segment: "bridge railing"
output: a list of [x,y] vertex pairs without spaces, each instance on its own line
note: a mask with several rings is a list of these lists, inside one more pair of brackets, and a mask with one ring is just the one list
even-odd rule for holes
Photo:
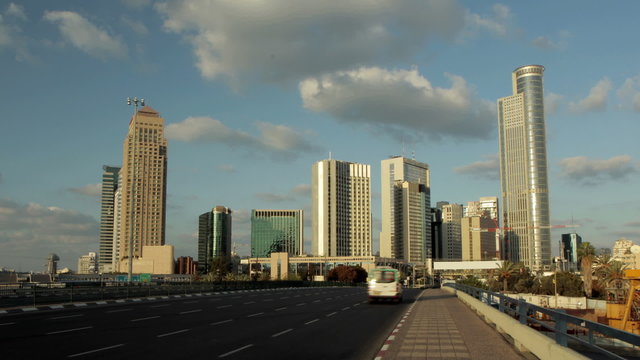
[[640,355],[640,336],[635,334],[568,314],[562,310],[556,310],[533,305],[523,300],[510,297],[503,294],[461,284],[451,283],[446,285],[463,292],[488,305],[518,320],[521,324],[526,325],[547,333],[555,339],[556,343],[565,347],[569,347],[581,353],[583,348],[590,352],[596,352],[613,359],[627,359],[617,354],[630,352]]

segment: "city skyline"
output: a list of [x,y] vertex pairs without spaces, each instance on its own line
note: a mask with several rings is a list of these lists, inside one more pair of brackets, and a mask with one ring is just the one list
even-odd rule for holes
[[[219,203],[234,209],[233,239],[242,255],[249,255],[251,209],[301,209],[311,215],[309,165],[328,157],[371,165],[373,254],[378,251],[381,226],[380,161],[394,155],[414,158],[431,166],[431,206],[439,201],[462,204],[486,196],[500,196],[496,100],[510,93],[508,73],[525,64],[539,64],[545,67],[545,96],[551,225],[577,223],[580,236],[597,247],[609,247],[622,236],[636,242],[640,240],[639,204],[637,190],[640,150],[634,135],[640,131],[640,52],[631,45],[639,28],[634,16],[640,5],[632,1],[604,5],[597,1],[540,2],[533,8],[526,3],[428,2],[389,2],[376,7],[358,2],[335,5],[301,1],[298,6],[274,0],[267,8],[240,3],[224,6],[214,1],[163,1],[69,2],[0,2],[0,57],[3,81],[0,92],[0,267],[41,271],[49,253],[60,255],[59,267],[75,268],[79,256],[99,250],[101,177],[103,165],[122,166],[122,143],[132,111],[124,99],[138,95],[163,115],[170,150],[167,174],[166,244],[175,245],[175,255],[197,257],[197,215]],[[562,230],[551,230],[551,253],[557,255]],[[311,216],[305,216],[305,249],[311,249]]]

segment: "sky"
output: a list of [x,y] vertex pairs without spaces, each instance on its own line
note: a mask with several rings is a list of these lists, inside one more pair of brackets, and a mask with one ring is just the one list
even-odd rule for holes
[[[60,256],[59,267],[76,268],[79,255],[98,250],[102,166],[122,164],[122,146],[133,110],[125,98],[141,97],[164,117],[168,141],[167,244],[175,245],[175,256],[197,256],[197,216],[220,204],[233,210],[233,242],[239,255],[249,255],[251,209],[305,209],[305,250],[310,250],[311,167],[314,162],[329,158],[372,165],[374,251],[379,248],[380,212],[380,161],[397,154],[430,164],[432,207],[438,201],[465,204],[485,196],[499,196],[496,99],[512,95],[511,72],[520,65],[539,64],[546,68],[544,77],[551,220],[553,225],[576,224],[575,231],[597,247],[610,247],[621,237],[640,243],[640,48],[638,44],[640,1],[561,1],[518,2],[361,0],[327,1],[122,0],[116,1],[0,1],[0,266],[21,271],[42,271],[49,252]],[[551,244],[556,254],[560,237],[568,229],[553,229]]]

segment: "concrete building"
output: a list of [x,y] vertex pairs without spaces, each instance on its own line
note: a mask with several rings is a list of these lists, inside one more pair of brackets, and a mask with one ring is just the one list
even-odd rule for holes
[[442,214],[442,258],[449,260],[456,260],[458,261],[462,259],[462,243],[461,228],[463,213],[463,206],[460,204],[441,204]]
[[198,269],[202,274],[206,274],[210,272],[211,260],[216,257],[231,257],[232,225],[232,210],[223,206],[216,206],[210,211],[199,216],[198,241]]
[[89,252],[88,254],[80,256],[78,260],[78,264],[77,271],[78,274],[93,274],[98,272],[98,258],[96,252]]
[[514,262],[521,262],[532,270],[546,270],[550,268],[551,260],[551,247],[549,203],[544,105],[543,100],[543,78],[544,66],[528,65],[515,69],[512,74],[512,83],[513,95],[497,100],[501,190],[503,206],[503,222],[505,229],[505,243],[508,259]]
[[578,250],[582,242],[582,238],[578,234],[574,233],[567,234],[561,234],[561,257],[567,265],[565,270],[570,271],[576,271],[579,269],[578,258]]
[[424,263],[426,259],[433,258],[431,230],[430,173],[428,164],[398,156],[381,161],[381,188],[382,230],[380,234],[380,256],[401,259],[413,263]]
[[[501,233],[499,226],[499,212],[498,197],[482,197],[477,201],[469,201],[464,209],[464,217],[480,217],[489,218],[491,222],[483,220],[482,222],[485,226],[481,230],[485,232],[490,232],[492,237],[494,238],[493,253],[490,254],[488,258],[495,258],[500,259],[504,257],[502,253],[502,240]],[[485,239],[490,236],[486,234],[481,235],[477,235]]]
[[[144,273],[161,275],[174,273],[174,247],[171,245],[156,246],[152,245],[147,245],[142,248],[142,256],[133,258],[132,271],[135,274],[140,274]],[[122,259],[121,264],[122,268],[128,269],[128,259]]]
[[[119,266],[121,257],[120,254],[120,247],[122,218],[121,214],[122,208],[122,189],[120,185],[114,195],[114,207],[113,226],[112,249],[112,262],[111,267],[112,271],[116,271],[121,268]],[[121,184],[121,177],[120,175],[118,183]],[[102,272],[110,272],[106,270]]]
[[372,239],[371,235],[372,227],[371,202],[371,176],[370,165],[361,164],[329,159],[317,162],[312,167],[312,254],[322,256],[370,256],[372,252]]
[[431,208],[431,229],[432,249],[433,259],[443,259],[443,243],[442,220],[442,210],[440,206],[440,208],[436,207],[437,208]]
[[285,252],[292,256],[302,255],[304,250],[303,235],[304,224],[303,210],[287,210],[253,209],[251,215],[251,257],[267,257],[273,252],[278,253]]
[[175,263],[175,267],[174,274],[186,274],[191,275],[197,273],[197,262],[194,261],[192,257],[188,256],[182,256],[178,257]]
[[621,261],[626,267],[626,269],[640,269],[640,246],[635,244],[630,240],[623,238],[617,240],[614,244],[613,249],[613,255],[611,259]]
[[[123,146],[123,165],[120,172],[122,176],[122,197],[120,219],[120,259],[129,258],[130,245],[132,245],[131,253],[134,258],[142,256],[144,246],[161,246],[165,244],[166,191],[167,166],[167,141],[164,136],[164,121],[157,111],[146,105],[134,114],[129,123],[129,130]],[[123,268],[121,260],[120,271],[127,272],[129,267]]]
[[461,249],[462,261],[487,261],[496,258],[496,249],[495,232],[485,231],[483,230],[495,226],[493,220],[486,214],[481,215],[464,216],[461,220]]
[[116,210],[115,195],[118,189],[118,180],[120,168],[104,165],[103,169],[102,179],[101,198],[100,232],[99,237],[99,254],[98,258],[99,272],[105,273],[112,272],[118,268],[113,268],[114,254],[114,245],[113,241],[114,233],[114,214]]

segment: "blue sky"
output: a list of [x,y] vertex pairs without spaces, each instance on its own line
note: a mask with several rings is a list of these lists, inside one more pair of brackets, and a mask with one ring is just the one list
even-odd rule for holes
[[[167,243],[176,246],[176,256],[196,256],[197,216],[220,204],[234,210],[233,238],[241,255],[248,254],[251,208],[310,209],[309,183],[312,163],[329,157],[372,165],[374,249],[378,249],[380,225],[380,161],[391,155],[413,156],[431,167],[432,201],[469,202],[484,196],[499,196],[496,99],[511,95],[511,71],[525,64],[544,64],[552,224],[579,223],[578,234],[598,247],[610,247],[619,237],[640,241],[639,197],[640,147],[640,50],[637,45],[639,2],[556,1],[496,3],[471,1],[215,1],[77,1],[0,2],[0,267],[40,271],[50,251],[60,255],[60,265],[75,269],[78,255],[98,249],[99,199],[102,165],[121,165],[122,145],[133,109],[125,104],[126,97],[142,97],[165,118],[169,143]],[[562,230],[552,231],[555,251]],[[310,249],[311,231],[305,228],[306,248]]]

